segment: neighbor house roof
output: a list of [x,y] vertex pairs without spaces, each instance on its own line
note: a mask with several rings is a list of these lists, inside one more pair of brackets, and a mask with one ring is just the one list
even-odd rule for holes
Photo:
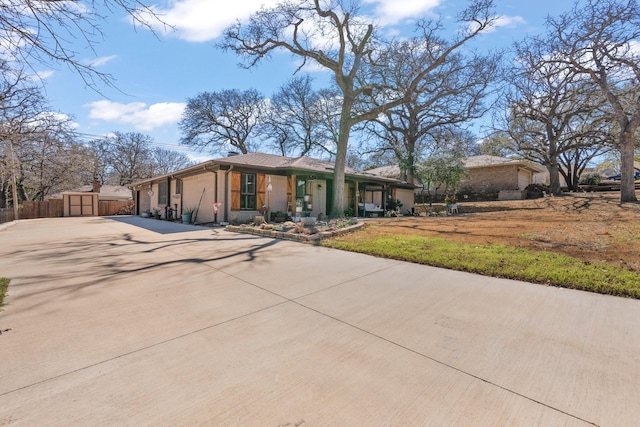
[[[464,167],[468,169],[479,168],[508,165],[517,165],[535,172],[541,172],[545,169],[537,165],[526,161],[506,158],[502,157],[486,155],[479,155],[477,156],[471,156],[465,159],[464,163]],[[379,176],[392,178],[396,178],[400,176],[400,169],[398,165],[390,165],[368,170],[365,172]]]
[[392,165],[388,166],[384,166],[372,169],[367,170],[364,172],[378,176],[386,177],[391,178],[396,178],[400,176],[400,169],[399,165]]
[[529,170],[533,172],[543,172],[544,168],[536,164],[527,161],[487,155],[480,155],[476,156],[472,156],[467,158],[464,163],[464,167],[468,169],[492,167],[494,166],[515,165]]
[[[119,200],[132,199],[132,194],[131,189],[125,186],[105,185],[100,186],[99,198],[106,200]],[[68,191],[68,192],[87,193],[93,192],[93,185],[84,185]],[[49,197],[55,199],[62,199],[62,193],[58,193]]]

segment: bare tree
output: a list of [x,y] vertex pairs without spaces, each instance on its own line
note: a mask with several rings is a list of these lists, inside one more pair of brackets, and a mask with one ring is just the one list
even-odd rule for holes
[[[367,21],[363,15],[359,15],[358,2],[304,0],[296,2],[284,2],[271,9],[262,9],[253,15],[247,24],[238,23],[226,29],[221,47],[236,53],[244,60],[244,67],[253,67],[276,50],[282,49],[302,59],[304,63],[311,61],[332,72],[341,97],[339,134],[336,143],[333,199],[331,216],[343,216],[345,207],[344,192],[346,160],[351,129],[358,123],[375,118],[381,113],[404,102],[406,94],[416,87],[427,73],[445,63],[450,55],[468,41],[489,27],[495,19],[491,14],[492,0],[475,1],[459,16],[460,20],[469,24],[445,47],[437,52],[431,67],[416,72],[408,87],[402,93],[379,87],[370,78],[372,69],[387,66],[375,62],[381,41],[376,39],[373,23]],[[424,22],[422,28],[424,36],[441,28]],[[385,100],[373,106],[368,102],[372,96]]]
[[[76,71],[87,85],[96,89],[96,79],[108,84],[112,83],[111,77],[96,70],[93,66],[82,61],[81,54],[88,49],[92,51],[94,47],[104,36],[100,25],[105,18],[99,10],[111,12],[122,11],[130,15],[135,23],[151,29],[150,21],[159,19],[151,8],[139,0],[86,0],[81,2],[53,0],[26,0],[18,1],[13,0],[0,2],[0,44],[4,57],[20,64],[34,68],[36,64],[50,65],[62,63]],[[73,47],[78,40],[85,43],[80,47]]]
[[312,78],[308,75],[295,77],[287,82],[272,96],[261,126],[262,132],[271,142],[274,147],[284,156],[291,155],[296,155],[300,156],[327,151],[321,131],[323,124],[323,101],[322,92],[314,90]]
[[337,152],[337,145],[339,138],[341,127],[341,122],[342,98],[340,95],[340,90],[333,87],[319,90],[318,94],[319,96],[315,111],[318,115],[319,125],[316,130],[316,137],[325,152],[328,153],[331,159],[335,159]]
[[105,184],[111,182],[110,178],[113,170],[110,165],[112,157],[111,152],[111,140],[107,138],[100,138],[89,141],[87,145],[90,155],[90,163],[86,168],[91,171],[91,175],[90,179],[92,180],[97,178],[100,182]]
[[32,136],[38,122],[38,118],[46,109],[46,103],[39,88],[30,84],[24,73],[20,70],[11,69],[8,63],[2,60],[0,64],[1,73],[0,78],[0,140],[4,143],[0,144],[3,149],[3,203],[8,204],[9,199],[16,210],[21,201],[29,199],[22,185],[24,181],[24,167],[23,160],[29,153],[28,142]]
[[152,158],[151,150],[150,146],[153,141],[151,137],[140,133],[132,132],[127,133],[115,132],[114,134],[107,137],[104,140],[108,147],[107,168],[110,172],[107,182],[111,182],[117,185],[126,185],[138,180],[144,179],[151,176]]
[[616,144],[621,156],[621,202],[637,201],[634,183],[634,159],[635,135],[640,124],[640,53],[637,48],[637,44],[640,39],[640,6],[636,0],[588,0],[584,3],[576,3],[571,11],[556,18],[548,18],[549,31],[548,38],[556,55],[550,60],[565,66],[589,79],[599,87],[602,95],[611,107],[612,117],[618,128]]
[[218,92],[202,92],[193,98],[189,98],[179,125],[183,133],[181,144],[220,153],[230,149],[236,149],[245,154],[255,150],[255,141],[251,140],[258,135],[258,126],[264,113],[265,106],[264,97],[254,89],[243,91],[235,89],[231,89]]
[[488,88],[491,82],[497,79],[500,55],[490,54],[484,56],[471,54],[466,56],[460,53],[451,54],[446,62],[437,67],[433,67],[433,61],[440,60],[436,50],[446,48],[447,42],[427,32],[423,38],[404,40],[393,44],[378,60],[395,65],[391,72],[385,71],[380,76],[380,84],[392,88],[411,87],[411,81],[417,70],[431,69],[411,92],[407,93],[407,100],[398,106],[389,109],[371,121],[371,126],[367,128],[379,145],[379,150],[392,152],[400,166],[402,173],[407,181],[412,182],[417,161],[428,157],[439,149],[439,143],[446,143],[451,138],[442,138],[442,134],[471,120],[482,116],[488,109],[482,104],[488,93]]
[[46,112],[40,114],[28,131],[21,136],[21,167],[22,177],[19,189],[24,200],[35,200],[42,201],[52,194],[69,189],[82,183],[82,173],[81,169],[83,162],[78,159],[84,154],[83,150],[77,148],[76,137],[71,121],[68,117],[55,113]]
[[514,65],[505,77],[509,86],[502,98],[502,109],[505,113],[501,130],[508,132],[515,144],[514,151],[526,159],[542,164],[548,169],[550,182],[550,191],[556,195],[560,194],[560,158],[565,153],[573,153],[580,148],[579,144],[590,142],[585,138],[581,138],[580,132],[589,132],[590,127],[586,124],[579,126],[577,122],[583,123],[595,118],[602,102],[599,93],[595,92],[592,84],[563,64],[548,60],[557,56],[557,52],[549,51],[550,46],[536,39],[529,39],[515,45],[517,54]]
[[91,177],[86,183],[90,183],[94,178],[98,178],[100,182],[115,185],[126,185],[134,181],[154,176],[163,175],[188,167],[194,164],[185,154],[175,151],[154,147],[154,139],[148,135],[134,132],[123,133],[115,132],[111,135],[90,141],[86,146],[90,154],[84,161],[85,171],[90,171]]
[[488,136],[481,141],[478,148],[479,155],[487,155],[501,157],[507,157],[513,154],[514,150],[514,143],[508,133],[509,132],[499,131]]
[[151,156],[154,175],[163,175],[192,166],[195,164],[188,156],[182,153],[175,151],[160,148],[156,148],[151,151]]

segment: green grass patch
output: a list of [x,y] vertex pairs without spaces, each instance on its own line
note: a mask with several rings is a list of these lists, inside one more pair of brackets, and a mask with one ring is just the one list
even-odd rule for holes
[[458,243],[439,238],[409,235],[388,235],[368,236],[364,233],[355,233],[348,236],[322,241],[323,246],[416,263],[475,273],[489,276],[513,279],[556,286],[590,291],[598,293],[640,298],[640,275],[625,269],[607,264],[586,263],[581,260],[560,254],[499,245],[485,245]]
[[3,302],[10,280],[6,278],[0,278],[0,307],[4,306]]

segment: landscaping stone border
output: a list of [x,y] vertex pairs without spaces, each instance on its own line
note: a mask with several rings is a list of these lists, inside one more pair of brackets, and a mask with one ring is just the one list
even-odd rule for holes
[[358,222],[358,223],[350,226],[330,231],[323,231],[313,234],[307,234],[292,232],[288,232],[273,230],[267,230],[247,225],[238,225],[240,226],[229,225],[224,228],[228,231],[256,235],[266,237],[298,241],[305,243],[317,244],[323,239],[330,238],[358,230],[364,226],[364,222]]

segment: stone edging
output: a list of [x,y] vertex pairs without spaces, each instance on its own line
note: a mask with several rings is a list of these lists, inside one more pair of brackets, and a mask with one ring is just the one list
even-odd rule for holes
[[305,243],[318,243],[320,240],[344,234],[358,230],[364,226],[364,222],[358,222],[357,224],[332,231],[324,231],[313,234],[306,234],[271,230],[267,230],[245,225],[236,226],[230,225],[226,226],[224,230],[235,232],[256,235],[266,237],[299,241]]

